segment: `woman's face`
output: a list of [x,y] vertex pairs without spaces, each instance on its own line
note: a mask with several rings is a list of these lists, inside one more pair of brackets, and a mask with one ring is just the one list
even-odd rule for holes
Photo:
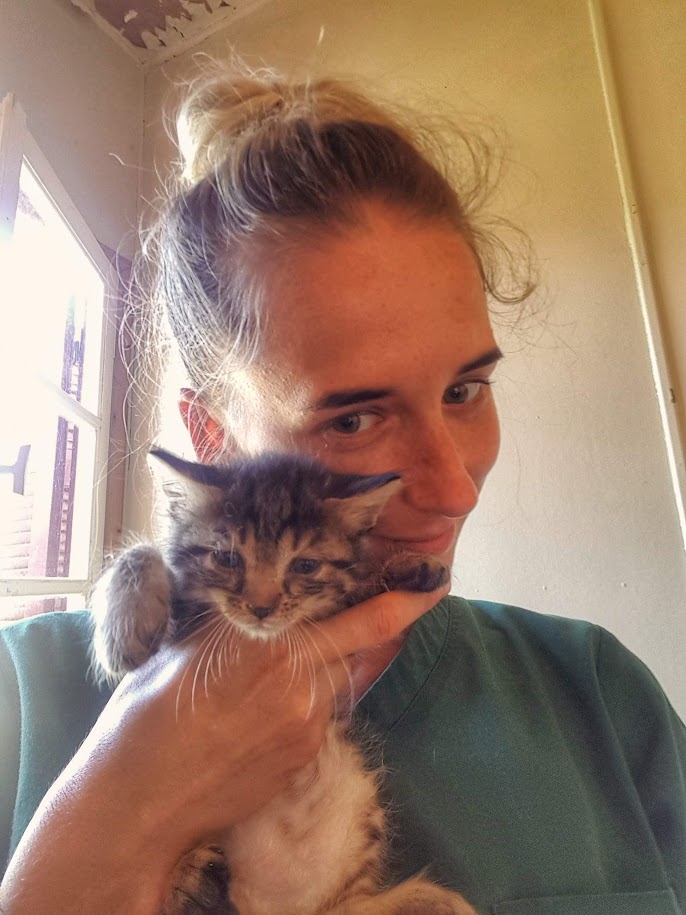
[[376,203],[365,206],[365,225],[291,256],[270,281],[265,302],[269,320],[261,364],[268,368],[252,392],[259,391],[259,407],[252,421],[251,438],[262,448],[294,448],[317,456],[332,469],[363,474],[395,470],[402,475],[403,489],[389,501],[373,533],[375,547],[381,556],[398,549],[438,554],[452,562],[457,537],[497,456],[499,441],[498,421],[489,381],[500,355],[490,324],[482,284],[474,256],[460,235],[448,225],[409,219],[397,211]]

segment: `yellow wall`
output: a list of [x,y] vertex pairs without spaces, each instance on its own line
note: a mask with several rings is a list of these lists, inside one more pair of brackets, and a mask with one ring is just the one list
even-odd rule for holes
[[686,436],[686,224],[686,11],[683,0],[610,0],[606,4],[606,18],[622,111],[636,179],[636,185],[667,338],[666,342],[674,375],[681,427]]
[[[503,426],[503,454],[460,546],[454,571],[456,592],[519,603],[540,610],[594,619],[612,629],[652,666],[683,713],[686,709],[682,646],[686,637],[686,567],[625,226],[586,2],[447,0],[279,0],[236,22],[231,31],[208,39],[199,50],[222,56],[232,44],[251,64],[268,63],[293,72],[329,72],[357,75],[362,81],[425,107],[449,105],[502,123],[510,136],[513,164],[502,188],[503,204],[531,233],[543,266],[546,320],[530,328],[525,342],[505,329],[498,331],[506,354],[496,389]],[[682,247],[686,220],[685,146],[686,28],[682,0],[604,0],[630,148],[681,407],[686,391],[685,268]],[[191,53],[147,74],[144,166],[165,166],[170,148],[161,131],[160,109],[171,82],[194,68]]]
[[[587,136],[573,136],[567,129],[574,114],[569,105],[584,108],[592,118],[605,120],[599,104],[599,82],[590,42],[589,20],[585,3],[555,4],[531,0],[506,10],[500,1],[398,0],[389,4],[366,0],[337,5],[323,0],[278,0],[147,76],[145,161],[155,156],[164,163],[165,142],[159,134],[160,100],[173,98],[166,80],[190,72],[196,52],[222,56],[233,46],[252,63],[276,64],[292,72],[332,71],[371,78],[377,88],[436,100],[482,112],[504,125],[521,155],[527,133],[532,140],[543,122],[547,134],[580,149]],[[609,38],[611,57],[648,246],[673,380],[682,435],[686,436],[686,262],[682,252],[686,233],[686,18],[682,0],[603,0],[601,5]],[[320,25],[326,30],[321,45],[317,42]],[[587,193],[593,196],[593,183],[587,183]]]
[[0,0],[0,98],[7,92],[14,92],[25,112],[28,127],[88,225],[100,242],[130,255],[135,246],[142,125],[143,75],[140,67],[84,14],[69,2],[13,0]]

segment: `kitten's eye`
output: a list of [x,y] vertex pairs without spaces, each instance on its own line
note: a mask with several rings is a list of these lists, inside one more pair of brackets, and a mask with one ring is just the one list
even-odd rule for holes
[[319,560],[307,558],[296,558],[291,562],[290,569],[293,572],[299,574],[310,574],[318,570],[322,564]]
[[243,564],[243,560],[240,553],[233,550],[224,551],[220,550],[215,550],[213,553],[214,560],[222,567],[235,569],[236,568],[240,568]]

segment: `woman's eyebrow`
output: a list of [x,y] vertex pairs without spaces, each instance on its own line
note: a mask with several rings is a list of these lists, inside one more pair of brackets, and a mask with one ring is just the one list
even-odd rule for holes
[[[316,402],[312,408],[313,412],[357,405],[364,403],[389,397],[395,393],[393,388],[379,388],[377,389],[364,389],[337,391],[329,393]],[[477,358],[465,364],[458,369],[457,376],[473,371],[496,362],[504,356],[499,348],[495,347]]]
[[390,397],[395,391],[390,388],[382,388],[378,389],[370,389],[348,390],[332,392],[326,395],[314,404],[312,411],[317,411],[337,408],[360,404],[366,402]]
[[462,375],[494,363],[505,357],[499,347],[495,347],[474,360],[467,363],[458,369],[457,375]]

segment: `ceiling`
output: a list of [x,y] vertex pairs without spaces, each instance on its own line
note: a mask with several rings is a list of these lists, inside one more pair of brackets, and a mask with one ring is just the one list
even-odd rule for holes
[[142,63],[156,61],[180,53],[249,11],[269,1],[267,0],[71,0],[72,3],[92,18],[97,25]]

